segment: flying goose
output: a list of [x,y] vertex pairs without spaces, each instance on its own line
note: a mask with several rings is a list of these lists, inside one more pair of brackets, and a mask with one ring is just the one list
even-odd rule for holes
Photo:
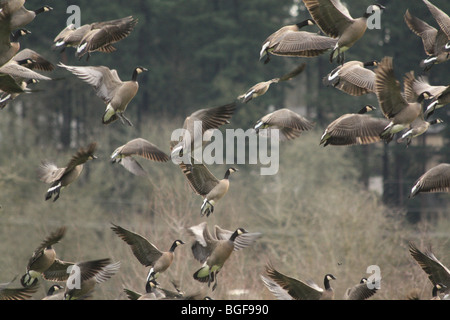
[[[439,119],[434,119],[430,121],[426,121],[422,109],[419,115],[410,125],[409,129],[407,129],[397,141],[399,143],[406,141],[406,146],[409,146],[413,138],[421,135],[425,133],[431,125],[443,123],[443,120]],[[414,71],[410,71],[405,75],[404,80],[404,95],[407,101],[417,101],[420,95],[427,93],[433,94],[428,90],[423,90],[419,92],[416,84],[417,80],[416,80],[414,75]],[[429,85],[426,89],[432,89]]]
[[184,119],[181,135],[178,137],[178,141],[171,141],[171,158],[173,162],[179,164],[183,161],[188,162],[194,155],[199,146],[201,148],[208,139],[205,139],[205,135],[212,134],[213,130],[218,128],[223,125],[228,124],[235,111],[237,104],[235,102],[216,107],[200,109],[194,112]]
[[54,280],[61,281],[61,279],[66,279],[66,284],[64,294],[64,300],[77,300],[84,299],[92,294],[98,285],[108,280],[118,272],[120,268],[120,261],[114,263],[108,258],[103,259],[93,260],[74,263],[68,263],[59,265],[60,269],[53,268],[52,272],[55,278]]
[[425,251],[421,252],[413,242],[409,242],[409,250],[411,255],[418,264],[428,276],[429,280],[432,282],[433,286],[440,285],[447,288],[442,288],[441,291],[443,293],[450,293],[450,270],[439,261],[433,253],[430,245]]
[[441,108],[450,103],[450,85],[445,86],[443,85],[430,85],[427,77],[423,75],[416,78],[412,77],[411,89],[412,89],[415,95],[419,96],[425,92],[429,92],[431,96],[431,102],[427,106],[424,112],[425,119],[426,119],[433,114],[435,110]]
[[76,180],[82,172],[84,164],[89,160],[98,159],[94,154],[98,145],[94,142],[89,144],[87,148],[80,148],[77,152],[71,159],[65,167],[59,168],[53,162],[46,160],[42,161],[38,169],[38,178],[43,182],[50,184],[52,185],[47,191],[45,200],[48,200],[54,196],[53,201],[55,201],[59,198],[61,189],[68,186],[68,185]]
[[324,290],[322,288],[312,281],[303,281],[288,276],[276,270],[271,263],[267,263],[265,268],[266,274],[260,276],[264,284],[268,289],[277,299],[284,300],[330,300],[334,299],[334,291],[329,282],[337,279],[331,274],[326,274],[324,278]]
[[169,156],[162,151],[154,144],[142,138],[137,138],[129,141],[125,144],[119,147],[112,153],[111,158],[112,163],[118,162],[127,170],[135,175],[142,176],[148,175],[147,173],[133,156],[139,156],[146,159],[159,162],[166,162],[169,160]]
[[45,5],[35,10],[28,10],[23,6],[9,15],[8,19],[9,21],[9,29],[14,30],[19,29],[24,27],[33,21],[36,17],[38,15],[42,13],[51,11],[54,9],[47,5]]
[[142,236],[117,225],[113,225],[111,228],[118,236],[130,246],[133,253],[140,263],[145,266],[150,268],[147,278],[147,281],[156,280],[160,274],[168,269],[172,263],[174,258],[174,252],[176,247],[185,243],[181,240],[175,240],[168,251],[160,251],[157,247]]
[[64,236],[66,231],[66,227],[61,227],[49,234],[44,240],[35,250],[29,260],[26,269],[26,273],[21,277],[20,281],[23,287],[29,287],[35,285],[37,282],[39,277],[46,271],[55,263],[56,259],[56,253],[53,247],[53,245],[59,242]]
[[267,64],[270,60],[270,54],[280,56],[303,57],[316,57],[333,48],[336,44],[337,40],[329,37],[317,34],[312,32],[300,31],[304,26],[315,25],[315,21],[308,19],[296,24],[284,26],[266,38],[261,48],[260,55],[260,61],[265,55],[266,57],[264,63]]
[[87,83],[92,86],[98,97],[102,99],[107,106],[101,121],[105,124],[109,124],[115,120],[120,119],[122,123],[132,126],[132,123],[124,116],[127,106],[138,92],[139,86],[137,79],[138,74],[149,70],[142,67],[136,67],[133,71],[131,80],[127,81],[121,81],[116,70],[115,69],[111,70],[104,66],[84,66],[80,67],[76,66],[69,66],[59,63],[58,66],[63,67]]
[[369,61],[364,63],[360,61],[353,60],[340,65],[323,78],[323,83],[327,86],[332,86],[350,95],[359,96],[374,92],[375,82],[375,74],[372,70],[365,68],[368,67],[377,65],[377,61]]
[[203,299],[204,295],[200,291],[192,293],[187,295],[182,292],[175,283],[172,282],[176,290],[176,291],[169,290],[161,287],[159,285],[155,280],[151,280],[146,282],[145,293],[142,294],[129,289],[123,289],[129,300],[199,300]]
[[344,62],[344,52],[354,45],[364,34],[367,28],[367,19],[375,13],[386,8],[378,3],[371,6],[372,11],[366,10],[361,18],[353,18],[346,7],[338,0],[303,0],[303,2],[315,22],[318,26],[327,36],[338,39],[330,55],[330,62],[337,58],[338,63],[341,64]]
[[19,29],[12,33],[6,32],[0,28],[0,67],[9,61],[19,52],[20,48],[19,38],[26,35],[31,34],[31,32],[25,29]]
[[55,69],[55,65],[45,58],[40,54],[33,50],[28,48],[19,51],[12,59],[12,60],[17,62],[22,61],[27,61],[27,63],[22,63],[22,65],[32,70],[45,71],[51,72]]
[[41,299],[44,300],[64,300],[64,287],[58,284],[53,284],[55,285],[51,285],[47,291],[47,292],[46,296]]
[[124,288],[124,291],[129,299],[132,300],[161,300],[166,298],[167,297],[164,291],[158,287],[158,285],[156,281],[155,280],[151,280],[146,282],[146,292],[142,294],[129,289]]
[[270,80],[258,83],[253,86],[249,89],[243,94],[237,97],[238,99],[242,99],[245,104],[254,98],[264,95],[268,90],[272,83],[278,83],[284,81],[288,81],[295,77],[301,73],[302,73],[306,66],[306,63],[302,63],[302,64],[298,66],[290,72],[280,77],[274,78]]
[[0,19],[5,19],[6,15],[10,15],[18,10],[25,4],[26,0],[2,0],[0,3]]
[[420,62],[420,66],[427,72],[434,64],[442,63],[450,59],[450,53],[445,51],[445,46],[449,39],[448,35],[440,28],[439,30],[431,26],[424,21],[414,16],[407,10],[404,15],[404,19],[409,29],[415,34],[421,38],[424,50],[428,57]]
[[417,179],[412,188],[410,193],[409,198],[415,197],[418,193],[450,193],[450,164],[446,163],[441,163],[433,167],[428,170]]
[[[60,52],[64,52],[67,47],[77,47],[86,33],[91,29],[91,25],[87,24],[77,27],[73,24],[68,24],[65,28],[60,31],[53,41],[52,50],[60,50]],[[113,46],[109,46],[110,50],[105,50],[105,52],[114,51]],[[101,49],[98,51],[102,51]]]
[[212,288],[213,292],[217,286],[217,274],[223,267],[225,263],[233,252],[250,246],[263,235],[260,233],[250,233],[242,228],[237,228],[234,232],[229,230],[223,229],[216,225],[214,229],[214,235],[209,232],[206,221],[187,229],[188,233],[196,239],[191,247],[192,252],[195,259],[203,263],[202,267],[193,274],[193,278],[198,281],[203,283],[207,282],[209,287],[211,283],[214,283]]
[[424,92],[418,97],[417,101],[411,101],[411,98],[406,97],[401,89],[400,83],[396,78],[394,73],[392,57],[384,57],[375,70],[376,77],[375,86],[375,92],[383,115],[391,121],[380,135],[383,137],[389,134],[394,134],[408,128],[413,121],[422,113],[422,101],[430,96],[429,92]]
[[137,23],[137,19],[130,16],[122,18],[118,19],[92,23],[83,25],[77,28],[72,24],[67,25],[54,39],[52,49],[57,50],[64,51],[66,47],[75,47],[76,51],[75,55],[80,59],[87,53],[87,60],[91,53],[95,51],[110,53],[117,49],[112,44],[126,38],[132,31]]
[[81,39],[76,51],[76,56],[81,59],[86,54],[88,55],[88,59],[91,53],[99,50],[99,49],[107,47],[127,37],[132,32],[138,21],[138,20],[130,16],[124,18],[103,22],[99,22],[91,24],[91,28]]
[[22,287],[10,288],[11,283],[14,282],[15,278],[14,279],[7,283],[0,283],[0,301],[3,300],[25,300],[30,299],[35,292],[39,289],[39,285],[37,284],[27,287]]
[[373,296],[378,290],[375,286],[371,287],[369,286],[368,279],[363,277],[360,281],[360,283],[352,287],[347,289],[344,295],[344,299],[347,300],[365,300]]
[[229,178],[230,174],[239,171],[235,168],[231,167],[226,170],[224,178],[220,180],[215,177],[203,163],[196,163],[193,159],[190,164],[182,163],[179,165],[189,184],[193,191],[204,198],[201,208],[201,213],[202,217],[206,214],[207,217],[214,212],[214,208],[216,204],[228,191],[230,183]]
[[[304,117],[293,111],[286,108],[282,108],[268,114],[267,114],[258,120],[255,125],[254,128],[257,134],[264,136],[269,135],[271,130],[275,129],[280,131],[279,139],[286,140],[291,140],[296,138],[300,136],[303,131],[308,131],[314,127],[314,123],[310,121]],[[268,129],[266,130],[261,130],[262,129]]]
[[[380,134],[382,133],[385,127],[389,124],[389,120],[384,118],[376,118],[365,114],[366,112],[374,110],[376,108],[370,105],[367,105],[357,113],[344,114],[330,123],[324,131],[319,144],[325,147],[328,145],[362,145],[375,143],[381,140]],[[388,136],[385,141],[389,142],[392,137]]]

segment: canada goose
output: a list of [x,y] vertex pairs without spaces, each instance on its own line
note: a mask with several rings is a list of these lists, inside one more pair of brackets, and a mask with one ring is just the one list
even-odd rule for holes
[[0,300],[25,300],[30,299],[35,292],[39,289],[39,285],[35,283],[31,286],[27,287],[9,288],[9,287],[13,281],[14,283],[15,277],[13,280],[7,283],[0,283]]
[[[448,40],[450,40],[450,19],[449,15],[434,5],[429,1],[427,0],[423,0],[423,1],[432,15],[435,20],[441,29],[447,36]],[[447,46],[446,49],[448,49]]]
[[[74,24],[69,24],[62,30],[61,30],[59,34],[54,38],[52,48],[54,50],[60,50],[60,52],[64,52],[67,47],[77,47],[84,36],[91,28],[91,25],[87,24],[81,26],[77,28]],[[111,51],[114,51],[113,47],[111,45]]]
[[52,79],[33,70],[25,66],[26,65],[33,63],[31,59],[19,60],[17,61],[12,59],[8,62],[0,66],[0,74],[5,74],[9,75],[15,79],[19,83],[24,80],[33,79],[41,81],[48,81]]
[[11,86],[5,89],[7,91],[0,90],[0,110],[6,107],[9,102],[15,99],[22,93],[31,93],[36,91],[27,87],[32,84],[39,82],[38,80],[34,79],[29,79],[25,81],[22,81],[18,84],[11,76],[7,75],[0,75],[0,80],[1,84],[0,86],[4,88],[5,84],[4,78],[8,78],[8,80]]
[[272,83],[277,83],[290,80],[298,75],[303,72],[306,66],[306,63],[303,63],[290,72],[278,78],[274,78],[270,80],[258,83],[253,86],[249,89],[243,94],[237,97],[238,99],[242,99],[245,104],[254,98],[264,95],[268,90]]
[[347,289],[344,295],[344,299],[347,300],[365,300],[371,297],[376,293],[378,289],[375,286],[372,288],[369,287],[368,279],[363,277],[360,281],[360,283],[352,287]]
[[260,53],[260,61],[266,54],[266,58],[264,62],[266,65],[270,60],[270,54],[281,56],[304,57],[314,57],[320,55],[336,46],[337,40],[329,37],[310,32],[300,31],[304,26],[315,25],[315,21],[308,19],[296,24],[284,26],[266,38],[266,39],[263,43]]
[[404,19],[409,29],[415,34],[421,38],[424,50],[428,57],[420,62],[420,66],[427,72],[435,64],[442,63],[450,59],[450,53],[446,51],[445,46],[449,38],[441,28],[439,30],[431,26],[424,21],[414,16],[407,10],[404,15]]
[[323,83],[327,86],[332,86],[350,95],[359,96],[374,92],[375,82],[375,74],[372,70],[365,68],[369,66],[376,66],[378,61],[371,61],[363,63],[364,62],[353,60],[340,65],[323,78]]
[[181,240],[175,240],[168,251],[160,251],[157,247],[142,236],[119,226],[114,224],[111,228],[118,236],[130,246],[133,253],[141,264],[147,267],[151,267],[147,277],[147,281],[158,278],[160,274],[168,269],[172,263],[174,258],[174,252],[176,247],[185,243]]
[[237,228],[234,232],[221,228],[216,225],[213,235],[209,232],[206,221],[197,225],[187,229],[188,233],[193,236],[195,240],[191,247],[192,252],[195,259],[203,263],[202,267],[193,274],[193,278],[200,282],[207,282],[209,287],[212,281],[214,283],[212,290],[214,291],[217,286],[217,273],[223,268],[224,264],[230,256],[232,252],[251,246],[263,234],[259,233],[250,233],[242,228]]
[[302,0],[311,16],[320,29],[327,35],[338,40],[330,55],[330,62],[337,58],[338,63],[341,64],[344,62],[344,52],[354,45],[364,34],[367,28],[367,19],[376,12],[386,8],[378,3],[371,6],[372,11],[366,10],[362,17],[358,18],[352,18],[347,8],[338,0]]
[[[413,138],[423,134],[427,131],[430,126],[436,124],[443,123],[443,120],[439,119],[435,119],[431,121],[425,121],[423,110],[422,109],[419,115],[410,125],[409,130],[408,128],[397,141],[399,143],[406,141],[406,146],[409,146]],[[429,90],[423,90],[419,93],[417,89],[417,85],[415,85],[417,82],[414,75],[414,71],[410,71],[405,75],[404,80],[404,95],[407,101],[417,101],[420,95],[428,92],[432,94]],[[426,88],[429,89],[430,87]]]
[[197,145],[201,148],[205,141],[204,137],[205,133],[214,131],[212,129],[217,129],[224,124],[228,124],[235,111],[237,104],[234,102],[222,106],[200,109],[194,112],[185,118],[182,129],[182,133],[180,136],[178,141],[171,141],[171,158],[174,163],[180,164],[180,157],[190,160],[190,158],[194,155]]
[[228,192],[229,186],[229,178],[230,174],[239,171],[235,168],[231,167],[226,170],[224,178],[220,180],[215,177],[203,163],[194,163],[193,160],[191,164],[182,163],[179,165],[189,184],[193,191],[204,198],[201,208],[201,213],[202,217],[206,214],[207,217],[214,212],[214,207],[219,200]]
[[53,201],[55,201],[59,198],[61,189],[67,186],[78,178],[82,171],[85,163],[89,160],[98,159],[94,154],[98,145],[94,142],[89,144],[87,148],[80,148],[77,152],[71,159],[65,167],[59,168],[53,162],[46,160],[42,161],[38,169],[38,177],[41,181],[51,185],[46,194],[45,200],[48,200],[54,196]]
[[38,15],[42,13],[51,11],[53,8],[47,5],[45,5],[35,10],[29,10],[27,9],[23,6],[19,9],[12,13],[9,18],[9,26],[10,30],[13,30],[25,27],[27,25],[33,21],[36,17]]
[[20,279],[22,286],[29,287],[36,284],[38,280],[38,278],[54,264],[56,259],[56,253],[53,247],[53,245],[59,242],[64,236],[67,228],[63,226],[59,228],[46,237],[42,243],[36,248],[29,260],[27,265],[26,272]]
[[303,300],[330,300],[334,299],[334,289],[330,286],[330,281],[337,279],[331,274],[326,274],[324,278],[324,286],[325,290],[312,281],[307,281],[305,282],[285,275],[275,269],[270,262],[265,267],[266,274],[261,276],[262,281],[272,294],[278,299]]
[[[310,121],[304,117],[293,111],[286,108],[282,108],[268,114],[267,114],[258,120],[255,125],[254,129],[258,135],[270,135],[270,130],[276,129],[280,131],[280,136],[279,136],[281,140],[291,140],[296,138],[300,136],[303,131],[308,131],[314,127],[314,123]],[[261,131],[261,129],[269,129],[265,131]]]
[[9,15],[20,9],[25,3],[26,0],[2,0],[0,3],[0,19],[4,19],[6,15]]
[[11,60],[18,61],[29,61],[31,62],[22,65],[32,70],[47,71],[49,72],[54,70],[55,68],[54,64],[52,63],[43,56],[35,51],[28,48],[19,51]]
[[[382,118],[376,118],[365,114],[366,112],[374,110],[376,108],[370,105],[367,105],[357,113],[344,114],[330,123],[324,131],[319,144],[325,147],[328,145],[362,145],[375,143],[381,140],[380,134],[389,123],[389,120]],[[387,137],[385,142],[389,142],[392,137]]]
[[414,94],[418,96],[426,92],[429,92],[431,96],[431,100],[430,104],[428,104],[424,113],[425,119],[427,119],[433,114],[436,109],[441,108],[450,103],[450,85],[445,86],[441,85],[434,86],[430,84],[426,76],[420,76],[416,79],[411,72],[411,89],[413,90]]
[[43,300],[63,300],[64,298],[64,287],[58,284],[54,284],[48,289],[47,294],[46,296],[41,299]]
[[402,135],[398,140],[397,138],[397,143],[401,143],[406,142],[406,146],[408,147],[412,140],[412,138],[419,136],[423,134],[428,130],[431,125],[439,124],[444,122],[443,120],[439,118],[431,120],[432,121],[426,121],[423,116],[423,114],[422,114],[412,122],[409,129],[404,133]]
[[400,83],[396,78],[394,73],[392,57],[384,57],[375,70],[376,75],[375,90],[380,107],[383,114],[390,122],[381,134],[382,137],[390,134],[394,134],[408,128],[413,121],[422,113],[422,101],[430,96],[429,92],[424,92],[418,97],[417,101],[408,101],[407,97],[405,97],[401,89]]
[[10,34],[9,32],[5,33],[6,32],[0,32],[0,67],[6,63],[10,60],[19,52],[20,48],[19,38],[26,35],[31,34],[31,32],[25,29],[17,29],[14,33]]
[[111,70],[104,66],[86,66],[82,67],[74,66],[69,66],[59,63],[58,66],[62,67],[73,73],[75,75],[92,86],[97,96],[103,100],[107,106],[102,119],[103,124],[108,124],[118,119],[120,119],[122,123],[132,126],[132,123],[123,115],[130,101],[134,98],[139,88],[137,80],[137,75],[148,70],[142,67],[136,67],[133,72],[132,77],[130,81],[121,81],[115,69]]
[[129,35],[137,23],[137,19],[135,19],[131,16],[124,18],[87,24],[77,27],[73,24],[67,25],[54,39],[52,49],[55,50],[59,49],[62,53],[66,47],[76,47],[77,49],[76,56],[80,58],[84,55],[88,53],[88,59],[91,52],[96,51],[107,53],[115,52],[116,48],[112,44],[123,39]]
[[132,32],[138,21],[138,20],[130,16],[124,18],[103,22],[99,22],[91,24],[91,28],[81,39],[76,51],[76,55],[80,60],[86,53],[88,60],[91,53],[105,47],[117,42],[127,37]]
[[434,285],[432,291],[432,296],[431,300],[441,300],[439,293],[444,293],[446,291],[447,287],[444,285],[440,283],[438,283]]
[[432,193],[441,192],[446,193],[450,192],[450,164],[446,163],[442,163],[435,166],[428,170],[422,175],[418,178],[411,190],[409,198],[415,197],[418,193]]
[[169,156],[162,151],[155,145],[148,141],[142,138],[137,138],[129,141],[125,144],[119,147],[112,153],[111,158],[112,163],[118,162],[127,170],[136,175],[143,176],[147,175],[147,173],[133,156],[136,155],[144,158],[150,160],[160,162],[166,162],[169,160]]
[[[439,261],[433,253],[430,246],[423,252],[419,250],[413,242],[409,242],[409,250],[411,255],[415,260],[418,264],[428,276],[429,280],[432,282],[433,286],[440,285],[442,293],[450,293],[450,270]],[[445,289],[443,288],[445,285]]]
[[[64,295],[64,300],[76,300],[83,299],[90,295],[94,291],[98,284],[100,284],[108,280],[118,272],[120,268],[120,262],[111,263],[110,258],[95,260],[85,261],[70,265],[70,268],[65,268],[64,271],[68,274]],[[68,265],[63,267],[69,267]]]
[[159,288],[157,283],[155,280],[151,280],[146,282],[146,292],[142,294],[136,292],[129,289],[124,289],[124,291],[127,295],[127,297],[131,300],[160,300],[166,298],[166,295],[164,291]]

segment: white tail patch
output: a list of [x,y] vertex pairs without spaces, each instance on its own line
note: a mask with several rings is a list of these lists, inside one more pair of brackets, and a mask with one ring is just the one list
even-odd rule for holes
[[77,48],[77,52],[79,53],[84,50],[87,45],[87,43],[85,43],[81,45]]
[[111,105],[112,104],[108,104],[103,117],[103,121],[105,122],[109,121],[111,117],[115,114],[115,110],[114,109]]
[[260,52],[260,59],[265,55],[265,51],[268,46],[269,46],[270,42],[266,42],[262,47],[261,51]]
[[61,187],[61,182],[59,182],[56,186],[49,188],[47,192],[51,192]]

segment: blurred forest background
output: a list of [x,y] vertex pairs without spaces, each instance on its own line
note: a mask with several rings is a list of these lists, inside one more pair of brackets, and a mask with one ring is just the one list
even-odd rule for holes
[[[205,291],[214,299],[273,299],[258,277],[269,259],[279,271],[297,278],[313,280],[321,285],[325,274],[332,273],[338,279],[331,283],[340,299],[346,288],[358,283],[369,265],[379,265],[382,277],[381,290],[371,299],[405,299],[409,289],[418,288],[425,299],[431,297],[431,284],[424,273],[409,255],[407,244],[411,239],[421,248],[431,244],[435,255],[446,265],[450,265],[450,197],[446,194],[422,194],[408,200],[409,189],[420,175],[439,162],[450,162],[450,111],[445,107],[434,114],[445,121],[414,140],[409,147],[396,143],[346,147],[319,147],[320,136],[330,122],[345,113],[356,112],[368,103],[378,108],[373,116],[381,116],[375,94],[354,98],[322,84],[322,78],[337,65],[329,63],[328,54],[315,58],[273,57],[266,66],[259,59],[260,47],[267,36],[281,27],[310,17],[299,0],[137,0],[95,1],[27,0],[25,7],[33,10],[47,3],[55,10],[40,15],[26,28],[33,33],[20,40],[21,47],[36,50],[55,64],[60,61],[70,65],[104,65],[117,70],[122,80],[130,78],[135,65],[150,69],[139,78],[140,90],[125,112],[135,127],[124,126],[118,121],[106,127],[100,122],[105,106],[89,85],[59,67],[48,75],[59,80],[34,84],[37,92],[19,97],[0,112],[0,205],[0,265],[3,283],[23,273],[33,251],[47,235],[61,225],[68,226],[68,233],[55,248],[60,260],[79,261],[108,257],[121,261],[121,272],[97,289],[94,299],[126,299],[123,288],[144,292],[147,269],[140,265],[127,244],[111,232],[111,222],[140,233],[162,250],[168,250],[174,239],[183,239],[187,244],[176,249],[174,264],[159,279],[162,286],[170,288],[170,279],[178,279],[185,292],[207,287],[192,279],[192,274],[201,265],[192,256],[186,228],[206,220],[211,231],[215,224],[231,231],[239,227],[265,234],[254,246],[234,253],[219,274],[219,284],[216,292]],[[108,160],[115,148],[136,137],[143,137],[168,152],[171,132],[181,127],[185,117],[195,110],[229,103],[256,83],[280,76],[302,62],[307,62],[306,70],[292,81],[273,85],[265,95],[239,107],[227,128],[251,128],[261,116],[274,109],[286,107],[298,112],[316,123],[314,130],[306,132],[298,139],[280,144],[280,170],[275,176],[259,176],[259,165],[238,165],[239,172],[232,176],[230,191],[217,205],[214,213],[207,219],[200,216],[201,198],[192,192],[179,168],[171,163],[140,162],[149,172],[149,178],[136,177]],[[421,40],[408,29],[402,18],[406,10],[436,27],[435,21],[421,0],[395,1],[384,1],[386,8],[381,17],[381,29],[368,30],[363,38],[346,53],[346,60],[380,60],[385,56],[393,56],[395,71],[399,80],[411,69],[420,76],[419,61],[425,57]],[[88,62],[76,59],[70,47],[63,53],[52,51],[53,38],[64,28],[70,15],[66,10],[69,5],[80,6],[82,24],[134,15],[140,21],[129,37],[116,44],[117,51],[110,54],[94,53]],[[79,180],[62,191],[58,202],[43,201],[48,186],[37,179],[36,170],[42,160],[49,159],[63,167],[77,149],[92,141],[99,142],[98,159],[87,164]],[[429,72],[431,85],[449,85],[450,63],[434,66]],[[361,15],[373,1],[346,0],[350,13],[355,17]],[[450,14],[450,1],[434,0],[433,4]],[[221,178],[227,165],[213,165],[209,169]],[[41,280],[41,287],[35,298],[42,298],[51,283]],[[319,29],[307,26],[307,32]]]

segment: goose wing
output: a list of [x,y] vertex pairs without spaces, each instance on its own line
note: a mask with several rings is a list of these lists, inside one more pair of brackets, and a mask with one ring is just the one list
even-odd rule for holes
[[277,271],[270,263],[266,265],[266,272],[267,276],[284,289],[292,297],[297,300],[319,300],[324,290],[311,282],[307,283],[302,281],[288,276],[278,271]]
[[439,283],[446,285],[448,291],[450,287],[450,270],[440,262],[432,252],[430,247],[423,252],[416,247],[414,243],[410,242],[409,245],[409,251],[412,256],[423,270],[429,277],[430,281],[435,285]]
[[397,114],[406,107],[408,106],[408,104],[401,92],[401,86],[399,81],[395,77],[393,66],[392,57],[384,57],[375,70],[376,77],[375,82],[375,90],[382,112],[386,118],[391,118]]
[[200,163],[195,163],[193,159],[191,164],[180,163],[180,167],[182,171],[186,177],[189,184],[194,192],[200,195],[205,196],[220,182],[209,170],[205,165]]
[[154,262],[160,258],[163,254],[154,244],[150,243],[147,239],[140,235],[136,233],[130,231],[122,227],[113,224],[111,228],[116,234],[130,246],[133,253],[140,263],[145,266],[153,266]]
[[343,30],[350,26],[354,20],[351,16],[347,8],[338,0],[303,0],[304,4],[314,20],[321,30],[326,34],[334,38],[339,37]]
[[89,84],[93,87],[95,91],[97,96],[102,99],[105,103],[109,103],[114,96],[117,89],[121,87],[123,83],[120,79],[115,69],[111,70],[104,66],[69,66],[59,63],[58,66],[66,69],[75,75],[82,80]]

